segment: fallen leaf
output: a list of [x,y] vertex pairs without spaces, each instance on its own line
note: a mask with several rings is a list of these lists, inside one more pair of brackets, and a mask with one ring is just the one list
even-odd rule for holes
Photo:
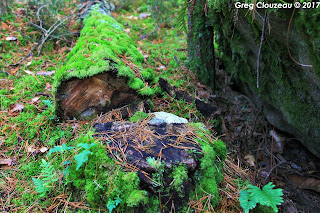
[[33,98],[32,98],[30,102],[32,104],[38,102],[38,100],[41,98],[38,96]]
[[70,52],[72,49],[73,48],[67,47],[63,47],[59,49],[58,52],[59,54],[66,53]]
[[0,159],[0,165],[7,165],[11,166],[12,165],[12,161],[14,160],[10,159]]
[[125,31],[128,35],[131,31],[131,29],[130,28],[126,28]]
[[27,152],[33,153],[34,152],[37,150],[34,145],[32,145],[28,147]]
[[149,55],[143,55],[144,57],[144,59],[148,59]]
[[2,22],[1,24],[1,28],[4,29],[8,29],[9,27],[6,23]]
[[22,111],[24,109],[24,105],[17,103],[16,102],[11,111],[11,112]]
[[8,36],[7,38],[6,36],[6,41],[16,41],[18,39],[16,37],[12,36]]
[[46,147],[42,147],[41,149],[40,147],[40,152],[44,153],[45,152],[49,149]]
[[31,65],[32,61],[29,61],[25,66],[27,67]]
[[166,68],[164,65],[162,65],[156,69],[161,70],[162,70]]
[[143,13],[139,15],[140,20],[141,19],[145,19],[151,16],[151,13]]
[[34,73],[33,72],[28,70],[24,70],[24,72],[30,75],[34,75]]
[[37,75],[50,76],[54,74],[56,72],[54,71],[39,71],[38,70]]
[[131,15],[131,16],[126,17],[131,20],[137,20],[139,18],[134,16]]
[[253,155],[249,154],[247,154],[244,158],[249,165],[253,167],[255,166],[255,157]]
[[50,91],[52,88],[52,84],[51,84],[48,82],[47,81],[45,89],[46,91]]

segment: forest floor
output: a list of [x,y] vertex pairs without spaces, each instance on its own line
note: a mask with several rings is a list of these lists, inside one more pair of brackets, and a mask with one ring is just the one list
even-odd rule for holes
[[[195,103],[190,105],[183,100],[177,100],[168,95],[154,98],[154,111],[164,111],[172,113],[194,122],[203,122],[214,135],[227,143],[228,154],[224,170],[224,179],[220,191],[221,201],[215,209],[216,212],[243,212],[238,199],[241,189],[246,188],[249,183],[255,185],[262,186],[271,181],[278,187],[284,189],[284,204],[280,207],[283,212],[320,212],[319,194],[310,190],[296,188],[292,183],[298,185],[308,180],[298,180],[291,174],[299,174],[307,168],[311,175],[318,173],[319,163],[310,153],[301,147],[297,141],[291,140],[286,146],[286,151],[281,150],[285,144],[276,141],[269,133],[274,129],[265,119],[258,108],[245,96],[237,92],[232,84],[231,78],[226,74],[222,66],[217,66],[217,78],[218,90],[214,91],[199,82],[195,76],[186,68],[187,60],[187,49],[186,34],[169,20],[176,16],[177,11],[173,12],[167,16],[163,23],[156,22],[160,18],[151,16],[150,7],[141,1],[137,1],[130,9],[118,10],[112,14],[118,22],[122,24],[128,34],[137,44],[139,49],[145,57],[146,66],[156,71],[157,75],[167,80],[171,84],[195,97],[215,104],[219,110],[214,116],[206,118],[197,109]],[[69,203],[67,194],[62,185],[51,197],[39,199],[31,178],[38,176],[41,159],[46,158],[47,151],[55,145],[70,144],[82,135],[92,129],[93,123],[81,121],[70,121],[62,123],[55,123],[52,108],[53,99],[52,86],[55,71],[63,64],[64,59],[77,40],[75,36],[62,45],[60,41],[54,40],[46,42],[38,55],[34,44],[41,37],[42,32],[30,26],[30,22],[24,16],[25,5],[15,4],[13,10],[18,16],[11,15],[3,19],[1,23],[0,40],[1,45],[0,66],[0,175],[0,212],[41,212],[61,210],[69,207],[75,209],[86,209],[85,203]],[[77,23],[73,20],[70,24],[70,29],[76,36],[79,27],[73,27]],[[72,11],[71,7],[64,10]]]

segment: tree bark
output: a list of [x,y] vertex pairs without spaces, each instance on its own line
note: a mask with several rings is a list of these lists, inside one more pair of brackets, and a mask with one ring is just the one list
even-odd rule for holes
[[206,14],[206,0],[195,0],[189,5],[188,12],[188,55],[190,62],[190,68],[198,77],[201,82],[208,85],[214,89],[215,87],[215,61],[213,40],[214,36],[213,27],[210,23]]

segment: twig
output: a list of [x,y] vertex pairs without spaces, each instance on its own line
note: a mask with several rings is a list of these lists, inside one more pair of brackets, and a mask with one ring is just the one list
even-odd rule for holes
[[80,14],[73,14],[75,15],[71,15],[66,17],[61,20],[60,19],[57,21],[48,29],[46,34],[45,35],[44,39],[42,39],[41,44],[39,46],[38,51],[38,55],[40,55],[41,50],[44,43],[48,38],[60,25],[64,23],[64,21],[65,21],[74,16],[75,16]]
[[42,20],[40,18],[40,10],[46,5],[44,5],[40,7],[37,12],[37,17],[39,21],[40,26],[42,29]]
[[257,67],[257,88],[261,87],[260,86],[260,60],[262,49],[263,41],[264,39],[265,29],[267,21],[266,22],[267,18],[267,11],[266,9],[265,14],[263,21],[263,26],[261,38],[259,52],[258,51]]

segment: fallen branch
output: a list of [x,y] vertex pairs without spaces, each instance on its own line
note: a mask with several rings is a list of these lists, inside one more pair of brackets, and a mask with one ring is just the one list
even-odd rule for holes
[[267,11],[265,11],[265,15],[263,19],[263,26],[261,38],[259,52],[258,51],[257,67],[257,88],[261,87],[260,86],[260,60],[262,49],[263,42],[265,33],[265,29],[267,21]]

